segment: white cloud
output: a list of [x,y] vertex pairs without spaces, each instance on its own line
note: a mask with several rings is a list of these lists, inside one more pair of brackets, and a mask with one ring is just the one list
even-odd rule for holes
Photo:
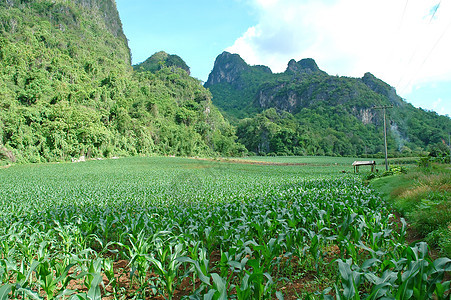
[[[238,39],[227,51],[238,53],[250,64],[262,64],[270,66],[274,72],[284,71],[289,60],[293,58],[297,60],[310,57],[315,59],[320,68],[331,74],[360,77],[368,71],[392,85],[402,94],[409,94],[415,85],[436,81],[451,80],[451,60],[448,55],[451,51],[451,1],[427,0],[396,1],[390,0],[370,1],[366,0],[250,0],[258,13],[259,22]],[[441,5],[432,19],[433,9],[440,1]]]
[[267,8],[275,5],[276,3],[277,5],[278,0],[256,0],[256,3],[262,7],[263,7]]
[[432,108],[434,110],[438,109],[436,108],[441,104],[442,100],[443,99],[439,98],[434,102],[433,101]]
[[443,115],[447,114],[446,106],[441,98],[438,99],[432,103],[431,108],[431,109],[439,114]]

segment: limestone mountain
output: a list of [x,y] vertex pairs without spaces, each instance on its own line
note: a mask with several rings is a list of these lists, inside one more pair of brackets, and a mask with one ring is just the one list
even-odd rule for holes
[[183,70],[163,66],[156,72],[134,72],[131,65],[130,52],[114,0],[0,0],[0,161],[13,156],[20,162],[28,162],[66,160],[83,154],[98,157],[116,155],[153,154],[197,155],[232,154],[236,149],[234,130],[211,103],[211,95],[198,80],[191,77]]
[[287,73],[298,74],[310,74],[314,73],[321,72],[315,61],[311,58],[306,58],[308,59],[303,59],[297,62],[293,59],[289,61],[287,68],[285,72]]
[[182,69],[186,71],[190,75],[190,69],[183,59],[177,55],[169,54],[163,51],[161,51],[154,54],[143,62],[133,66],[136,71],[149,71],[154,73],[165,67],[175,68],[174,67]]
[[451,121],[449,117],[415,108],[397,95],[395,89],[370,73],[366,73],[362,78],[331,76],[321,70],[312,58],[303,59],[299,61],[290,60],[285,72],[274,73],[266,66],[250,66],[238,55],[225,52],[217,57],[212,71],[205,85],[212,93],[214,102],[227,117],[238,126],[239,141],[245,145],[249,151],[266,153],[295,154],[361,155],[382,152],[383,148],[383,121],[381,112],[372,108],[381,105],[394,105],[388,110],[389,126],[389,148],[393,155],[415,151],[425,150],[434,143],[441,143],[451,129]]

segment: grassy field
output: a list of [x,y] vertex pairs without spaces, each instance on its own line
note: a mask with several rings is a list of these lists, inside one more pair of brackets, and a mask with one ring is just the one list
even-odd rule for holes
[[91,161],[80,163],[43,164],[14,166],[0,171],[0,299],[228,299],[295,299],[307,297],[314,299],[409,299],[448,298],[450,292],[449,283],[443,280],[451,269],[451,259],[443,257],[434,260],[429,256],[427,243],[406,244],[405,222],[391,215],[389,207],[377,193],[362,182],[360,176],[352,174],[352,158],[263,158],[267,162],[284,164],[255,164],[175,158],[154,157]]

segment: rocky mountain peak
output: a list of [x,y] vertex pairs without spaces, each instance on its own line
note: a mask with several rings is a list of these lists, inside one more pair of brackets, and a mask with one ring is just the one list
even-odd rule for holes
[[375,92],[384,96],[388,99],[390,103],[397,106],[401,106],[405,104],[402,100],[397,94],[395,88],[374,76],[372,73],[368,72],[364,74],[364,75],[361,79],[363,83]]
[[293,59],[290,60],[288,64],[287,68],[285,72],[289,73],[304,74],[310,74],[315,72],[319,72],[321,71],[317,65],[314,59],[310,58],[306,58],[297,62]]
[[251,67],[237,54],[232,54],[225,51],[216,58],[212,72],[211,72],[205,85],[207,87],[216,84],[225,82],[232,83],[236,81],[240,76],[242,72],[247,70]]

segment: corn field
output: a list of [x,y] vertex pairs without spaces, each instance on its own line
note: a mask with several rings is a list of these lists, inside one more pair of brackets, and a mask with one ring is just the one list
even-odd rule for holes
[[250,165],[176,158],[131,158],[126,159],[54,164],[14,166],[0,171],[0,300],[11,299],[252,299],[450,299],[451,258],[431,258],[426,242],[410,243],[406,240],[406,223],[392,214],[388,205],[356,176],[340,172],[344,166],[298,166]]

